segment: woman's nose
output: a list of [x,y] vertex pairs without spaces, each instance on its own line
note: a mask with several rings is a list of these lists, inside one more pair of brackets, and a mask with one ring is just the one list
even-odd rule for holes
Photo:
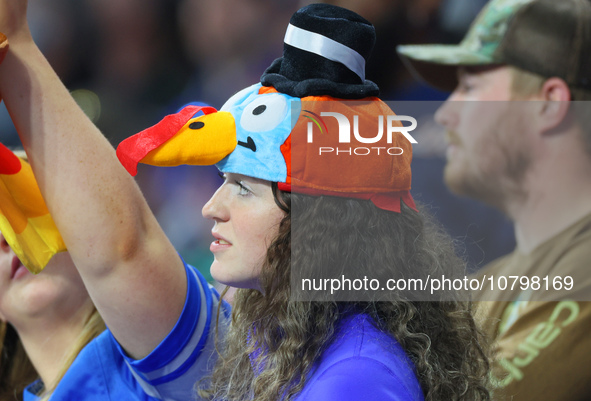
[[228,220],[229,216],[228,210],[226,206],[224,191],[224,185],[222,185],[214,194],[202,208],[202,214],[204,218],[211,219],[217,221],[224,221]]

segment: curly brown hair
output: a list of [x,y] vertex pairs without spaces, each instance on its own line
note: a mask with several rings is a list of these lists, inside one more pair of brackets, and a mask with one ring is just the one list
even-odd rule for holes
[[[377,208],[369,201],[328,197],[315,197],[279,192],[274,184],[273,189],[278,205],[286,211],[277,236],[269,248],[260,278],[261,291],[242,288],[235,293],[231,327],[225,339],[219,339],[219,357],[211,377],[199,383],[199,395],[211,400],[264,400],[293,399],[303,388],[311,368],[333,339],[337,322],[351,310],[371,316],[377,328],[392,335],[400,344],[414,363],[417,376],[427,401],[444,400],[489,400],[488,380],[489,364],[481,338],[471,315],[470,304],[457,298],[438,302],[405,299],[400,293],[392,292],[392,299],[384,300],[348,302],[322,301],[300,302],[293,299],[291,280],[293,269],[314,269],[327,258],[337,258],[340,262],[360,266],[369,275],[375,267],[392,268],[391,263],[404,262],[394,269],[407,273],[449,271],[450,266],[463,268],[464,262],[456,256],[451,239],[422,212],[418,213],[403,205],[401,213],[388,212]],[[347,232],[337,241],[326,235],[325,227],[336,227]],[[298,210],[298,230],[292,231],[292,208]],[[372,232],[372,240],[368,240],[368,232]]]

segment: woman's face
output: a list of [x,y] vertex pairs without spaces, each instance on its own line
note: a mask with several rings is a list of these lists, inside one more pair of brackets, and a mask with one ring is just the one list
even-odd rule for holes
[[54,321],[69,318],[82,307],[93,307],[90,298],[78,273],[70,257],[69,253],[63,252],[54,256],[43,271],[37,275],[33,275],[24,268],[1,234],[0,235],[0,319],[12,323],[18,330],[42,316],[50,317]]
[[270,182],[241,175],[228,173],[224,175],[224,182],[203,208],[203,216],[214,221],[212,232],[215,239],[211,244],[210,248],[215,258],[211,268],[212,277],[221,283],[234,287],[259,289],[258,277],[265,259],[268,247],[277,234],[280,222],[285,214],[276,204],[272,192]]

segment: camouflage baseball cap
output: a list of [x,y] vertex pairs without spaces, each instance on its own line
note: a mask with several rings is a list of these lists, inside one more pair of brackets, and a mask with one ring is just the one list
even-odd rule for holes
[[450,91],[457,85],[456,67],[461,66],[471,66],[503,64],[509,64],[546,77],[556,76],[562,78],[571,86],[591,90],[590,78],[591,74],[591,5],[590,0],[490,0],[474,21],[465,37],[459,45],[405,45],[396,47],[398,52],[409,69],[420,79],[433,86]]

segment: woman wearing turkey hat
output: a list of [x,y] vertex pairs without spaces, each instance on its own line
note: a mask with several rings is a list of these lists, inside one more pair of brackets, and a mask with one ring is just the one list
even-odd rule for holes
[[[317,299],[303,299],[291,282],[292,274],[321,269],[360,272],[369,277],[427,275],[462,266],[448,239],[443,238],[416,209],[410,193],[410,143],[402,134],[383,144],[402,150],[400,157],[370,157],[327,162],[311,150],[305,140],[308,121],[325,105],[334,112],[351,111],[363,122],[391,112],[377,97],[378,87],[364,78],[363,68],[374,40],[371,24],[349,10],[327,5],[309,5],[293,15],[285,39],[284,57],[274,62],[258,84],[236,93],[219,112],[211,108],[187,108],[123,142],[116,151],[123,166],[135,175],[137,162],[166,166],[182,164],[217,165],[225,181],[204,207],[203,216],[213,221],[212,276],[222,283],[238,288],[231,310],[194,270],[180,259],[161,230],[132,179],[118,163],[108,143],[78,109],[30,41],[22,1],[1,0],[2,25],[14,49],[0,68],[0,87],[30,157],[46,202],[93,300],[110,330],[104,338],[118,354],[98,357],[116,361],[114,374],[123,376],[141,399],[179,400],[192,398],[194,381],[200,398],[220,400],[325,400],[369,399],[392,400],[489,399],[486,383],[487,365],[467,303],[453,297],[435,303],[400,291],[368,292],[345,301],[322,294]],[[314,134],[315,145],[329,143],[335,136]],[[364,99],[360,106],[344,104],[337,99]],[[331,134],[335,125],[324,125]],[[349,145],[361,145],[356,138]]]

